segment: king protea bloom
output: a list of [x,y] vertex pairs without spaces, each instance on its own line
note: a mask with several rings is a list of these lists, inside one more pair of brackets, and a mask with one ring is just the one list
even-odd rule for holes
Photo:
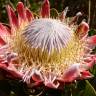
[[[80,25],[76,25],[76,21],[81,14],[80,12],[76,14],[77,15],[73,17],[71,21],[65,17],[68,9],[67,6],[64,11],[55,18],[51,16],[49,0],[44,0],[44,1],[40,10],[39,15],[34,15],[28,8],[24,6],[22,2],[19,2],[17,5],[16,12],[9,5],[6,7],[7,9],[10,24],[9,27],[7,26],[2,23],[0,23],[0,70],[3,70],[4,74],[5,77],[8,78],[19,79],[25,82],[26,84],[34,86],[38,86],[42,84],[47,87],[50,88],[59,88],[67,82],[72,82],[78,80],[90,78],[93,76],[88,70],[90,68],[95,64],[96,58],[95,54],[90,54],[92,53],[92,49],[95,47],[96,43],[96,35],[90,37],[88,36],[89,26],[86,22],[82,21]],[[19,14],[17,16],[15,13]]]

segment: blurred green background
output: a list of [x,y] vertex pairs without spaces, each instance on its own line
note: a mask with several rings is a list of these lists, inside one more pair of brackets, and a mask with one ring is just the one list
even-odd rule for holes
[[[67,16],[73,16],[79,11],[83,13],[83,17],[82,20],[83,18],[86,19],[88,21],[89,19],[90,27],[92,28],[96,28],[96,19],[95,21],[96,17],[96,10],[95,12],[96,8],[96,0],[49,0],[51,4],[51,8],[56,8],[59,12],[63,11],[66,6],[70,7],[69,8],[69,10]],[[0,20],[1,22],[5,22],[9,21],[6,19],[8,19],[7,17],[6,8],[5,8],[7,4],[9,4],[13,6],[15,7],[13,8],[15,8],[18,1],[21,1],[33,11],[38,11],[43,1],[44,0],[0,0]]]

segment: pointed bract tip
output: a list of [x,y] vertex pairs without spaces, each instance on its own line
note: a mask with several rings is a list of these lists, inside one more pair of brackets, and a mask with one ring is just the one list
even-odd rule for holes
[[78,16],[82,16],[82,14],[83,13],[79,12],[75,15]]
[[84,79],[92,78],[94,76],[88,71],[84,71],[82,72],[81,73],[81,77],[79,78]]
[[18,2],[17,7],[18,8],[22,8],[20,9],[24,8],[24,4],[22,2]]
[[18,20],[13,9],[8,5],[7,7],[6,5],[6,7],[8,14],[10,24],[12,28],[16,27],[17,29],[18,25]]
[[77,23],[79,17],[83,15],[82,14],[81,12],[78,12],[72,19],[69,23],[69,26],[73,25]]
[[0,36],[0,46],[7,44],[6,43]]
[[87,41],[88,41],[89,44],[96,45],[96,35],[89,37]]
[[43,78],[40,72],[36,70],[34,72],[33,70],[32,79],[36,82],[42,82],[43,80]]
[[43,2],[47,4],[49,4],[49,0],[44,0]]
[[64,21],[65,18],[69,8],[68,9],[68,5],[61,14],[60,16],[60,20],[63,21]]
[[1,38],[2,36],[11,34],[11,28],[7,27],[7,26],[2,24],[1,22],[0,24],[0,34]]
[[44,0],[43,4],[41,8],[41,12],[40,13],[43,18],[49,18],[50,16],[50,5],[49,0]]
[[26,7],[26,17],[29,22],[34,18],[34,17],[31,11]]
[[22,21],[26,21],[26,15],[24,5],[22,2],[18,2],[17,7],[17,11],[18,13],[19,25]]
[[87,35],[89,30],[89,26],[86,22],[82,21],[80,25],[78,27],[76,31],[76,32],[80,39],[81,38],[82,38]]

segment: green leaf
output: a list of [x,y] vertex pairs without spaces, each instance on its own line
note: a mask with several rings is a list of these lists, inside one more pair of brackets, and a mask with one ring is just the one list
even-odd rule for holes
[[90,36],[96,35],[96,29],[91,29],[88,33],[89,37]]
[[93,68],[90,69],[90,71],[94,76],[95,78],[96,76],[96,63],[93,67]]
[[86,86],[84,92],[84,96],[96,96],[96,91],[87,79],[86,81]]

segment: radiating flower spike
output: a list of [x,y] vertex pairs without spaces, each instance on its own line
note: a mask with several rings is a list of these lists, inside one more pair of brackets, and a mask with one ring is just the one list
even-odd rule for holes
[[33,20],[31,19],[34,19],[33,13],[26,7],[26,17],[29,22]]
[[7,8],[7,9],[9,20],[12,30],[16,30],[13,28],[18,28],[19,24],[18,26],[18,20],[13,9],[8,5],[6,8]]
[[43,18],[49,18],[50,16],[50,5],[49,0],[44,0],[44,1],[41,8],[41,12],[40,13]]
[[17,5],[17,9],[18,15],[19,25],[23,22],[27,21],[26,20],[26,13],[25,15],[26,12],[24,6],[22,2],[19,2]]
[[64,21],[66,17],[66,15],[68,11],[68,7],[66,7],[62,13],[61,13],[59,18],[60,18],[61,21]]

